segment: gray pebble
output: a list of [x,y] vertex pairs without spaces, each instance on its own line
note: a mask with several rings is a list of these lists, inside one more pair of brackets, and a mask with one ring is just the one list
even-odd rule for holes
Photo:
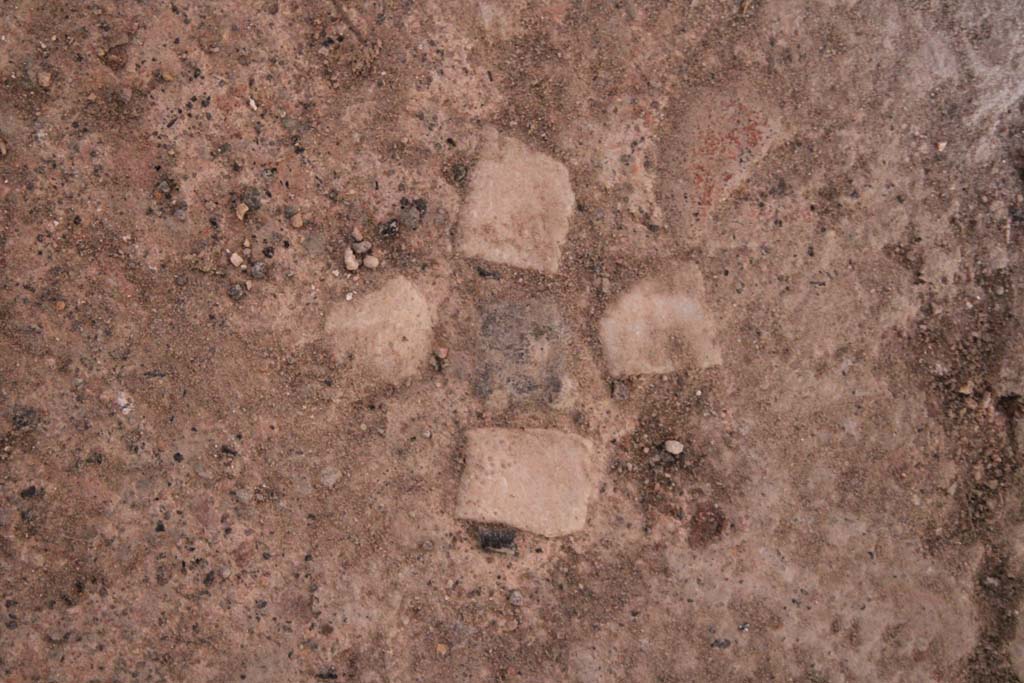
[[249,209],[254,211],[260,209],[262,205],[261,196],[261,192],[258,188],[251,186],[246,186],[242,191],[240,197],[241,200]]

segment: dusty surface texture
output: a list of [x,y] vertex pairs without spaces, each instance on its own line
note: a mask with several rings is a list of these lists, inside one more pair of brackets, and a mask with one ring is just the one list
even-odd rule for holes
[[[0,0],[0,679],[7,681],[586,681],[1005,682],[1022,680],[1024,583],[1024,294],[1024,11],[1019,0],[372,1],[266,0],[209,2]],[[554,430],[590,441],[598,464],[582,524],[556,537],[461,519],[456,511],[472,429]],[[540,448],[504,453],[512,468],[549,467]],[[602,334],[602,320],[639,338]]]

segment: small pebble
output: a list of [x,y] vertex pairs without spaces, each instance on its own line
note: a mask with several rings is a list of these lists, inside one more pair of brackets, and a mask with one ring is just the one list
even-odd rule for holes
[[250,209],[254,211],[261,208],[262,204],[261,193],[258,188],[251,186],[246,186],[242,191],[240,197],[241,201]]
[[363,240],[363,233],[359,227],[354,227],[351,234],[353,240],[358,242]]
[[235,252],[230,255],[230,261],[233,266],[240,268],[244,263],[244,259],[239,253]]
[[511,590],[508,595],[509,601],[513,606],[520,606],[523,601],[523,597],[520,591],[516,590]]
[[363,261],[363,265],[367,268],[372,270],[377,268],[380,264],[380,259],[371,254],[364,257]]
[[260,280],[265,278],[267,273],[267,267],[265,262],[260,261],[253,264],[250,270],[251,275],[255,279]]
[[442,360],[447,359],[449,352],[448,348],[444,347],[439,347],[434,352],[437,357]]
[[244,220],[247,213],[248,213],[249,209],[248,205],[243,202],[238,202],[235,208],[237,218],[240,220]]
[[247,293],[246,288],[240,284],[237,283],[230,286],[228,290],[228,294],[232,300],[238,301],[242,299]]
[[684,447],[682,443],[676,440],[668,440],[664,442],[663,447],[665,451],[673,455],[679,455],[683,453]]
[[52,76],[49,72],[43,71],[38,73],[37,77],[37,81],[40,86],[45,89],[51,85],[52,80]]
[[367,253],[372,249],[372,244],[368,241],[359,241],[352,245],[352,249],[356,255],[362,255]]
[[613,381],[611,391],[613,399],[621,401],[628,400],[630,396],[630,392],[629,385],[622,381],[616,380]]
[[304,220],[301,214],[297,213],[291,217],[290,224],[293,228],[298,229],[302,228],[304,224]]
[[354,272],[359,268],[359,262],[351,248],[346,248],[344,255],[344,264],[347,271]]

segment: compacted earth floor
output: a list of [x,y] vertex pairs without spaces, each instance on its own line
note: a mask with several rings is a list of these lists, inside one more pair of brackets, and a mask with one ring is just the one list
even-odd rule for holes
[[1024,678],[1024,94],[1024,2],[1002,0],[0,0],[0,680],[85,683],[343,681],[706,682],[1011,682]]

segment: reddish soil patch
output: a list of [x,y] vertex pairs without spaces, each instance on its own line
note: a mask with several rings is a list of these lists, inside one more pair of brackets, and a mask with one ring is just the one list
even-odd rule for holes
[[[0,679],[7,681],[768,681],[1020,681],[1024,670],[1024,629],[1018,625],[1024,572],[1024,297],[1024,85],[1024,15],[1018,0],[443,1],[225,0],[218,2],[0,0]],[[469,434],[483,430],[560,435],[528,458],[479,456],[490,467],[459,516]],[[585,440],[570,476],[537,455]]]

